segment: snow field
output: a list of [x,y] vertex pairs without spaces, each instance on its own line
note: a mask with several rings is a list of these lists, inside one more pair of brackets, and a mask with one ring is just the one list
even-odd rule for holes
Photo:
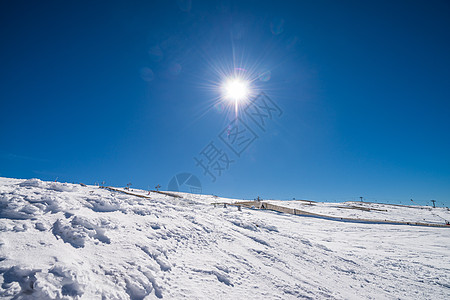
[[[444,299],[450,296],[450,231],[446,228],[434,228],[394,225],[349,223],[303,217],[258,210],[214,207],[209,203],[226,201],[211,196],[180,194],[183,198],[176,198],[152,192],[147,199],[95,187],[30,180],[0,178],[0,297],[4,299],[161,299],[298,299]],[[415,209],[411,215],[418,219],[427,219],[429,210]],[[396,218],[404,213],[387,211],[389,217]],[[322,207],[321,213],[330,213],[333,208]],[[353,209],[340,209],[352,213],[361,213]],[[133,191],[147,195],[145,191]]]

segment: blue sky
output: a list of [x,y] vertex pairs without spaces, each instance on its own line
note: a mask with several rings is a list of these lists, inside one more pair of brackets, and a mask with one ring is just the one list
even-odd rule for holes
[[[192,1],[49,1],[44,4],[33,1],[17,1],[0,4],[0,32],[2,44],[0,48],[0,176],[91,183],[106,181],[108,185],[123,186],[130,182],[136,187],[147,189],[159,184],[165,188],[174,175],[184,172],[193,173],[201,182],[204,193],[240,198],[313,199],[327,201],[359,200],[360,195],[368,201],[427,204],[433,198],[441,206],[450,204],[450,54],[450,3],[445,1]],[[238,158],[217,137],[235,117],[226,103],[219,104],[221,74],[236,68],[252,77],[254,90],[265,92],[282,111],[282,115],[268,120],[265,132],[246,121],[258,137]],[[193,160],[212,141],[235,161],[213,182]]]

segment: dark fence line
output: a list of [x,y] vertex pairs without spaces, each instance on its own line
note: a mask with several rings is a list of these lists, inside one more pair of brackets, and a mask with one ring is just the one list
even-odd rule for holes
[[137,194],[127,191],[115,188],[109,187],[99,187],[102,188],[107,189],[107,190],[119,192],[138,197],[149,199],[152,199],[150,198],[152,197],[148,196]]
[[183,197],[174,193],[162,191],[157,191],[153,190],[150,192],[153,192],[169,196],[177,198],[183,198]]
[[[151,199],[151,197],[146,195],[138,194],[125,190],[120,189],[106,186],[106,187],[99,186],[102,188],[112,191],[121,192],[126,194],[135,196],[148,199]],[[160,191],[151,190],[150,192],[157,193],[173,197],[178,198],[184,198],[181,196],[173,193]]]

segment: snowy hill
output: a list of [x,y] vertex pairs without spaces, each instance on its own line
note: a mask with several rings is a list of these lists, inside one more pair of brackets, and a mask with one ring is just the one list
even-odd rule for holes
[[[0,298],[5,299],[159,299],[294,299],[298,298],[321,299],[442,299],[450,297],[450,229],[418,226],[354,223],[305,217],[262,210],[220,206],[214,207],[211,202],[232,203],[237,200],[179,193],[179,197],[136,190],[132,192],[150,199],[92,186],[14,179],[0,178]],[[395,207],[378,204],[347,203],[331,204],[290,201],[283,205],[317,213],[347,217],[375,218],[440,223],[450,219],[448,210],[413,207]]]

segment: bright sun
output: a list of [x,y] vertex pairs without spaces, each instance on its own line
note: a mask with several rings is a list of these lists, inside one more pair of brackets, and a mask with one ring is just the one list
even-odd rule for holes
[[223,92],[223,96],[225,99],[232,100],[236,102],[239,102],[245,100],[249,97],[250,91],[249,83],[246,81],[240,78],[230,78],[223,84],[222,88]]

